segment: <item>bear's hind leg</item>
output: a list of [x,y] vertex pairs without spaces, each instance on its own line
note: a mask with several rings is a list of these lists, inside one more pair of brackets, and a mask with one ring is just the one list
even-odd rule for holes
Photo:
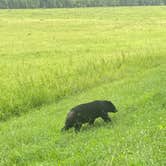
[[89,125],[93,125],[95,120],[96,119],[92,119],[89,121]]
[[70,127],[65,126],[60,130],[63,131],[69,130]]
[[79,132],[82,125],[81,123],[76,123],[75,126],[75,132]]

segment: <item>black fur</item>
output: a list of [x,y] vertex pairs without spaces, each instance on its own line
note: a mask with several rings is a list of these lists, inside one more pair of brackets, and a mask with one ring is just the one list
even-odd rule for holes
[[79,131],[83,123],[88,123],[91,125],[93,124],[96,118],[100,117],[106,122],[112,121],[111,120],[109,116],[108,117],[108,112],[117,112],[117,110],[115,106],[109,101],[92,101],[94,102],[84,103],[86,104],[81,104],[71,109],[67,116],[66,120],[65,125],[62,129],[63,132],[63,130],[67,130],[70,128],[74,127],[76,132]]

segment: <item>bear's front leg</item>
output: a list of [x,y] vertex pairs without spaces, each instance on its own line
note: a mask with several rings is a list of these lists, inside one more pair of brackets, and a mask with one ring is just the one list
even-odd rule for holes
[[111,118],[107,115],[109,114],[104,114],[103,113],[102,118],[105,122],[111,122]]

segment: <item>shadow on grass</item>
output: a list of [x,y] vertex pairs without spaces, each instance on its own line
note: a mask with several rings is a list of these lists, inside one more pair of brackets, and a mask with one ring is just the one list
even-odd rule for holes
[[[77,134],[81,132],[85,132],[94,131],[94,132],[98,130],[99,129],[109,129],[114,128],[117,124],[117,119],[116,117],[112,117],[111,120],[111,122],[105,122],[101,119],[96,119],[96,120],[93,125],[89,125],[88,123],[82,125],[81,130],[80,128],[80,132],[76,133]],[[66,132],[65,131],[61,133],[72,133],[74,132],[75,134],[74,127],[70,129]]]
[[101,129],[108,128],[106,129],[110,128],[108,129],[115,127],[116,123],[117,123],[117,119],[114,117],[110,119],[112,119],[112,121],[110,122],[105,122],[101,119],[97,119],[94,124],[94,125],[91,126],[87,124],[83,125],[83,128],[82,126],[81,131],[84,131],[82,132],[92,130],[94,131],[98,129]]

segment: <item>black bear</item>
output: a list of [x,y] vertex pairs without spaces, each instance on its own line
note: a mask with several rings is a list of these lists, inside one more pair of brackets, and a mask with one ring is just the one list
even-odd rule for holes
[[67,115],[66,122],[65,120],[65,125],[62,129],[63,132],[63,130],[67,130],[70,128],[74,127],[76,132],[79,131],[83,123],[87,123],[87,122],[91,125],[93,124],[96,118],[100,117],[106,122],[112,121],[111,120],[109,116],[108,117],[108,112],[113,112],[113,113],[117,112],[117,111],[116,107],[111,103],[113,102],[107,101],[101,101],[97,100],[99,101],[88,102],[90,103],[81,104],[71,109],[69,113]]

